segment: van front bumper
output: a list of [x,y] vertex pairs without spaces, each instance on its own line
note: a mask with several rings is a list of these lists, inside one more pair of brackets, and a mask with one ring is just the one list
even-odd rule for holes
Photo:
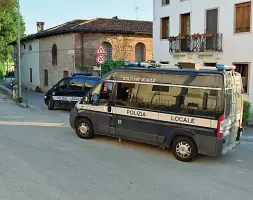
[[70,114],[69,121],[70,125],[74,130],[75,126],[75,121],[77,114],[77,110],[76,106],[72,108]]

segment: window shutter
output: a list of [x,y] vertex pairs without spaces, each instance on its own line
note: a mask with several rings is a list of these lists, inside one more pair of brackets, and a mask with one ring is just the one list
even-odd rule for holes
[[239,33],[239,32],[243,32],[243,4],[239,4],[237,5],[236,6],[236,32]]
[[162,21],[162,39],[166,39],[166,18],[163,18]]
[[244,31],[246,32],[250,32],[250,29],[251,25],[250,27],[251,21],[251,3],[249,2],[248,4],[247,2],[244,6],[244,18],[245,16],[244,21]]

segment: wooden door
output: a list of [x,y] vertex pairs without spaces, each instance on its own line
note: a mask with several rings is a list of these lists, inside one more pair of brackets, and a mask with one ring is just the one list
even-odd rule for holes
[[[190,13],[186,13],[188,14],[182,14],[181,17],[181,36],[189,36],[191,34],[190,31]],[[189,48],[189,44],[186,42],[188,42],[186,38],[185,39],[181,39],[181,51],[186,52],[187,52]]]

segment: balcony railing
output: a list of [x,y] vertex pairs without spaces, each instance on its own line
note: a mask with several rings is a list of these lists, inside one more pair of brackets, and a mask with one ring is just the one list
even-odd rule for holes
[[215,34],[207,33],[205,34],[197,34],[186,36],[169,37],[169,49],[170,53],[190,52],[222,52],[222,34],[219,33]]

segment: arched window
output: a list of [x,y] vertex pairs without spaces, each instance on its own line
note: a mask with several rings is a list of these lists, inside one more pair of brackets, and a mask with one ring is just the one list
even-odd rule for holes
[[106,59],[107,61],[112,60],[112,45],[108,42],[103,42],[103,46],[104,46],[107,52]]
[[57,47],[55,43],[52,47],[52,63],[53,65],[57,65]]
[[135,47],[135,60],[138,62],[142,62],[146,61],[146,48],[144,44],[142,43],[137,43]]
[[29,51],[32,51],[32,47],[33,46],[29,45]]

